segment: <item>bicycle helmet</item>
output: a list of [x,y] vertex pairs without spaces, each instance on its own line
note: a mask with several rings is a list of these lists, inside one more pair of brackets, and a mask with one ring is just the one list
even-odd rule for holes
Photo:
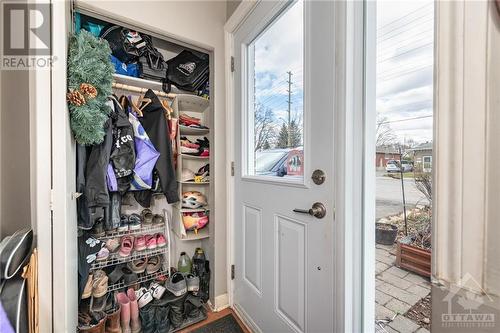
[[183,168],[182,170],[181,181],[185,182],[186,181],[194,181],[196,176],[194,172],[193,171],[186,168]]
[[201,192],[197,191],[189,191],[183,193],[182,203],[182,207],[185,208],[194,209],[202,207],[207,205],[207,201],[206,198]]

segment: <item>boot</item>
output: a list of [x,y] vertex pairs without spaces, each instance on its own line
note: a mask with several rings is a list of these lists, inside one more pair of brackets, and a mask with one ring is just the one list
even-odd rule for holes
[[120,322],[121,309],[119,305],[117,309],[117,310],[109,314],[108,314],[106,323],[105,332],[106,333],[122,333]]
[[130,321],[131,333],[140,333],[141,331],[141,322],[139,316],[139,311],[138,304],[134,289],[130,288],[127,291],[127,295],[130,301]]
[[96,325],[88,326],[78,327],[78,331],[84,333],[105,333],[105,329],[106,317],[103,317]]
[[131,333],[130,320],[131,318],[130,301],[126,294],[123,292],[121,292],[117,294],[117,300],[120,305],[121,310],[120,311],[120,320],[122,333]]

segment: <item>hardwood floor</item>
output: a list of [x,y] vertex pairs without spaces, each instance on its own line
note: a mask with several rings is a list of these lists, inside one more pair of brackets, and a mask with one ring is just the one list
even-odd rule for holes
[[218,312],[216,312],[208,311],[208,318],[205,320],[201,322],[186,328],[178,332],[181,333],[187,333],[191,332],[196,329],[204,326],[225,316],[229,314],[233,314],[237,321],[240,326],[245,333],[252,333],[246,327],[241,320],[230,307],[225,309]]

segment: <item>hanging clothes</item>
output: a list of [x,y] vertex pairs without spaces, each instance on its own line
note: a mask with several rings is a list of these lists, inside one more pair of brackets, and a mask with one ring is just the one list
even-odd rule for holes
[[151,141],[158,150],[160,154],[155,167],[158,173],[160,180],[161,188],[166,198],[168,203],[174,203],[179,201],[178,190],[173,160],[173,156],[169,130],[164,115],[164,109],[162,104],[157,95],[150,89],[146,93],[144,97],[151,100],[151,103],[144,107],[143,112],[143,117],[139,119]]

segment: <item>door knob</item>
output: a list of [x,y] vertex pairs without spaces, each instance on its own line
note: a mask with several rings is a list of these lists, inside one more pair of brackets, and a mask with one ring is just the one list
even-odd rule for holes
[[293,212],[299,213],[308,214],[315,217],[320,219],[324,217],[326,214],[326,209],[323,203],[317,202],[315,203],[314,203],[310,209],[293,209]]

